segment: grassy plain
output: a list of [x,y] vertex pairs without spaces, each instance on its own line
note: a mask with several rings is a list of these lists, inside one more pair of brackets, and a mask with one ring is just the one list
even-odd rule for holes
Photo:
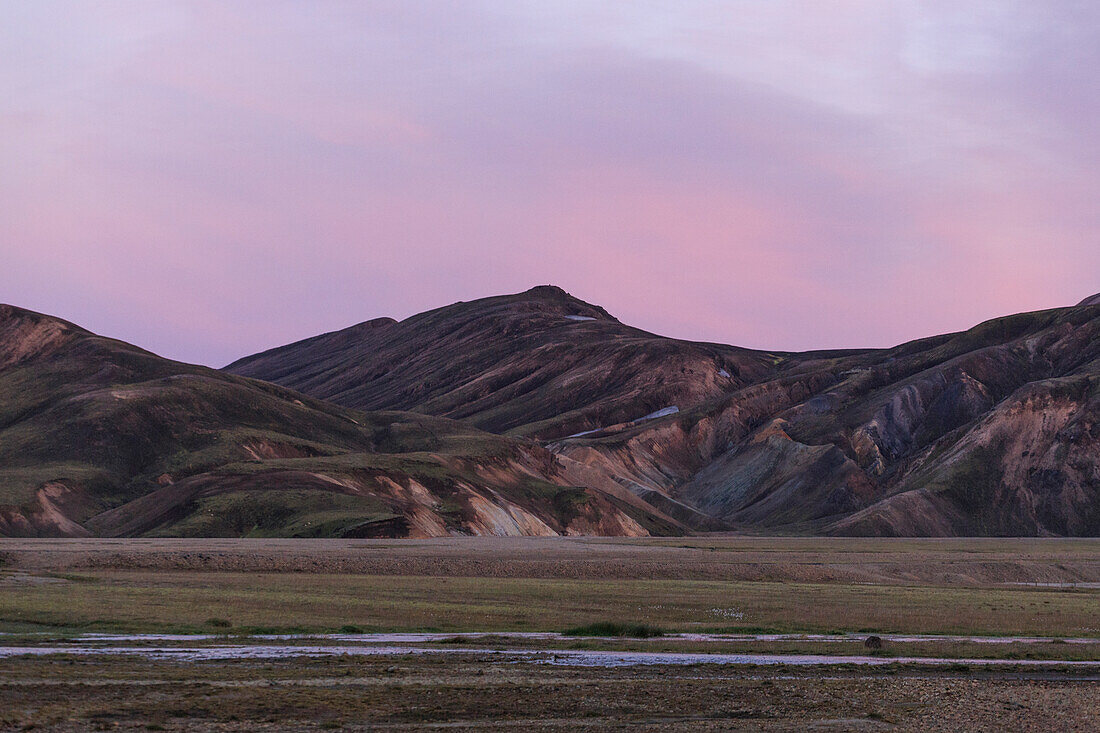
[[1029,634],[1049,636],[1100,636],[1100,592],[1023,588],[953,588],[735,581],[530,579],[316,574],[289,577],[285,574],[188,571],[96,571],[63,577],[61,582],[8,586],[0,600],[1,624],[104,631],[183,632],[203,630],[209,619],[222,619],[241,629],[276,631],[335,631],[350,624],[368,631],[555,631],[604,620],[651,625],[672,631],[868,632],[983,634]]
[[0,630],[210,631],[210,620],[219,619],[235,630],[334,631],[351,625],[367,631],[555,631],[598,622],[644,624],[672,631],[878,632],[1100,637],[1100,587],[1089,587],[1100,581],[1100,540],[869,540],[729,537],[639,541],[542,538],[410,541],[162,540],[1,540]]

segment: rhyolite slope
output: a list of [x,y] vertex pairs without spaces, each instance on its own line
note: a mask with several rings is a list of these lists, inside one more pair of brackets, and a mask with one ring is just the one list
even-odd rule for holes
[[564,463],[573,482],[604,483],[609,477],[662,511],[694,526],[879,535],[1100,535],[1100,454],[1097,392],[1100,379],[1100,306],[1093,297],[1074,307],[1000,317],[963,332],[922,339],[890,349],[802,353],[764,352],[664,338],[623,325],[603,310],[551,286],[522,293],[456,304],[400,321],[378,320],[248,357],[228,367],[230,371],[280,383],[324,399],[356,407],[397,408],[463,419],[486,430],[538,437]]
[[536,444],[495,436],[449,419],[399,412],[361,412],[311,398],[276,385],[165,359],[125,343],[99,336],[63,320],[10,306],[0,306],[0,536],[435,536],[449,534],[593,534],[630,535],[679,532],[679,525],[608,481],[602,489],[568,484],[563,460]]

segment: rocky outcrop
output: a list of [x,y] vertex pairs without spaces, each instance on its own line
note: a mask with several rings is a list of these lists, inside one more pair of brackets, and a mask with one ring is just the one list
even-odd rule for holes
[[12,367],[24,362],[47,356],[80,334],[82,330],[64,321],[13,307],[9,305],[0,304],[0,369]]
[[889,497],[838,523],[830,530],[839,534],[974,535],[1049,535],[1100,536],[1100,380],[1092,376],[1075,376],[1025,385],[958,436],[950,436],[912,469]]

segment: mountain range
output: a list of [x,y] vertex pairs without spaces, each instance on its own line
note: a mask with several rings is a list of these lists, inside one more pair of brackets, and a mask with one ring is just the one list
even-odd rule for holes
[[1005,316],[965,331],[913,341],[890,349],[772,352],[666,338],[625,325],[603,309],[549,285],[521,293],[454,304],[398,321],[380,318],[243,358],[221,370],[170,361],[59,319],[0,305],[0,535],[421,537],[448,534],[583,534],[636,535],[720,531],[854,535],[1100,535],[1100,295],[1072,307]]

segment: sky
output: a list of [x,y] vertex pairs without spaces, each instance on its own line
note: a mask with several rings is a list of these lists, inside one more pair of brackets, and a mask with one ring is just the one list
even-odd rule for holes
[[250,353],[383,315],[399,318],[451,303],[553,283],[635,325],[663,335],[771,349],[888,346],[1014,312],[1069,305],[1100,290],[1100,2],[937,0],[751,0],[600,3],[534,0],[440,2],[0,0],[0,301],[49,313],[172,358],[218,366]]

